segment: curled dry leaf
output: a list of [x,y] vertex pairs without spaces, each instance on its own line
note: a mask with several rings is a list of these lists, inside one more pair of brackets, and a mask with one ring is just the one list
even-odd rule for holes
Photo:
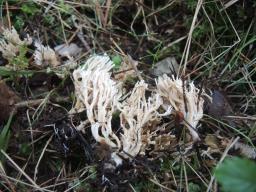
[[240,154],[248,158],[255,159],[256,159],[256,151],[255,147],[250,146],[246,144],[239,142],[238,142],[234,145],[234,149],[239,150]]
[[220,142],[219,142],[217,137],[214,135],[207,135],[204,140],[207,146],[208,146],[212,149],[218,149],[220,146]]
[[223,118],[225,116],[231,115],[233,114],[232,109],[227,99],[224,94],[220,91],[216,90],[213,90],[211,95],[212,97],[212,103],[211,101],[208,105],[208,111],[209,115],[210,115],[216,118]]
[[158,135],[155,139],[155,146],[153,151],[151,152],[154,153],[159,153],[161,151],[166,151],[175,146],[176,144],[177,146],[177,140],[175,136],[174,135],[166,134],[160,134],[162,135]]
[[[227,138],[219,136],[213,135],[207,135],[205,139],[205,143],[208,147],[207,152],[204,152],[209,156],[213,153],[223,153],[223,150],[227,148],[229,146],[230,142],[231,141]],[[256,159],[256,150],[254,147],[244,143],[240,142],[236,142],[232,148],[231,149],[236,151],[238,154],[246,157],[252,159]]]
[[78,47],[75,43],[70,43],[72,44],[62,44],[55,47],[54,46],[54,50],[62,57],[65,57],[70,58],[75,57],[81,53],[82,49],[83,48]]

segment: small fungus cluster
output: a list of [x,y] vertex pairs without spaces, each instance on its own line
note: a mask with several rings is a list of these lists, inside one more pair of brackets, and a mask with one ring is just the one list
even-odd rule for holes
[[[1,28],[0,51],[2,53],[2,57],[7,60],[11,64],[12,64],[13,59],[17,58],[17,60],[23,60],[19,56],[26,57],[28,52],[33,54],[33,58],[28,60],[31,61],[31,65],[40,68],[47,68],[47,67],[56,69],[56,68],[60,69],[56,74],[61,78],[64,76],[63,73],[68,74],[67,71],[71,68],[77,67],[77,65],[74,58],[78,56],[81,50],[77,45],[73,43],[60,45],[57,45],[54,49],[49,46],[45,46],[39,40],[34,40],[28,35],[22,40],[14,27],[11,27],[11,29],[5,28]],[[5,65],[14,70],[18,70],[23,68],[16,65]],[[19,54],[23,53],[23,55]],[[61,59],[64,58],[64,60]]]
[[13,27],[10,29],[3,28],[2,30],[3,30],[2,34],[3,38],[0,41],[0,51],[2,54],[3,58],[10,60],[18,54],[21,46],[31,45],[32,43],[32,38],[27,35],[27,37],[22,40],[21,40],[19,35],[14,27]]

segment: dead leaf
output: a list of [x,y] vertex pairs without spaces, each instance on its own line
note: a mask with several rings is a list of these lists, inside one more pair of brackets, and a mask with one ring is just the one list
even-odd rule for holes
[[55,47],[54,49],[60,56],[70,58],[70,57],[74,57],[80,54],[82,50],[83,49],[79,47],[74,43],[72,43],[68,45],[66,44],[62,44]]
[[9,88],[4,81],[0,81],[0,124],[4,121],[8,120],[10,114],[15,108],[15,104],[21,100],[16,94],[16,93]]
[[166,150],[174,148],[174,146],[176,146],[178,142],[177,141],[176,137],[173,135],[166,134],[162,134],[155,138],[155,143],[156,141],[155,147],[155,151]]
[[216,118],[220,118],[222,119],[223,117],[228,115],[232,115],[232,109],[228,101],[222,92],[221,92],[217,90],[213,90],[212,93],[212,102],[208,104],[208,114]]
[[218,149],[220,144],[218,141],[217,137],[214,135],[207,135],[205,139],[205,141],[206,145],[213,149]]

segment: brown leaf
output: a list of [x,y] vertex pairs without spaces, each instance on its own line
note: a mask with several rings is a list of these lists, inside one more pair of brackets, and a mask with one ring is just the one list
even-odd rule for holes
[[0,81],[0,124],[4,121],[8,120],[10,114],[14,109],[17,102],[21,101],[21,100],[16,94],[16,93],[9,88],[4,81]]
[[205,139],[205,141],[206,145],[213,149],[218,149],[220,144],[218,141],[217,137],[214,135],[207,135]]

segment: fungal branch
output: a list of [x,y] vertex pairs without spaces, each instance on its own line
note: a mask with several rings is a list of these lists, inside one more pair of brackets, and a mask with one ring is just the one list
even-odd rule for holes
[[[184,82],[179,78],[175,78],[173,75],[172,78],[171,78],[166,75],[162,75],[164,76],[158,78],[157,83],[156,81],[158,93],[162,96],[164,101],[164,105],[170,105],[177,111],[182,113],[184,117],[184,123],[190,132],[191,135],[193,139],[193,141],[197,141],[200,140],[199,136],[196,129],[197,129],[197,125],[199,121],[203,116],[203,107],[204,99],[199,96],[200,89],[196,88],[193,82]],[[207,95],[203,92],[202,93],[203,95]]]
[[157,109],[161,106],[162,102],[160,95],[156,94],[151,95],[148,99],[146,99],[145,92],[149,86],[142,80],[142,81],[137,82],[129,98],[122,103],[119,107],[119,109],[121,112],[120,117],[122,130],[123,132],[121,138],[122,145],[123,149],[123,153],[119,153],[125,158],[129,158],[126,154],[128,154],[132,157],[135,157],[141,150],[144,144],[142,138],[144,133],[143,129],[148,122],[156,120],[158,117]]
[[73,72],[73,75],[75,87],[75,91],[77,98],[77,102],[74,109],[72,111],[80,112],[86,110],[88,119],[91,124],[91,129],[93,136],[97,142],[106,144],[113,148],[120,148],[120,141],[113,131],[111,125],[112,115],[116,108],[120,96],[117,83],[112,80],[110,72],[113,66],[112,62],[108,56],[104,55],[105,56],[94,56],[87,60],[87,62],[81,67],[77,69]]

